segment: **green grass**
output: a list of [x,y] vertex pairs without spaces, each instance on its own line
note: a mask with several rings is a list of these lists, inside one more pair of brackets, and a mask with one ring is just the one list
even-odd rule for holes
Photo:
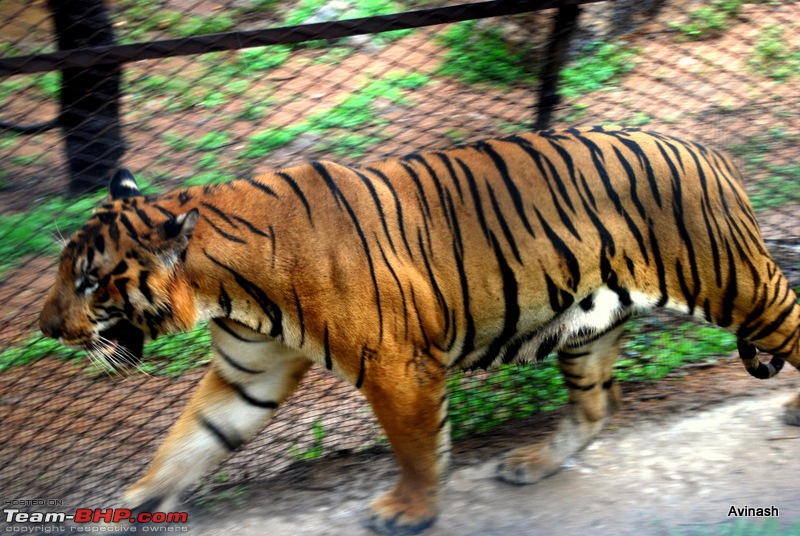
[[439,42],[448,48],[437,74],[454,77],[471,84],[485,83],[503,87],[507,87],[517,84],[531,84],[536,78],[526,57],[530,50],[512,49],[505,39],[499,27],[482,24],[477,21],[466,21],[452,25],[439,39]]
[[671,529],[670,534],[673,536],[792,536],[800,534],[800,521],[795,521],[789,525],[780,526],[777,520],[773,519],[761,520],[737,519],[734,521],[717,525],[692,528]]
[[304,133],[312,134],[321,139],[321,146],[317,147],[319,151],[356,156],[364,152],[367,147],[380,142],[382,138],[375,134],[362,134],[355,131],[371,125],[371,132],[378,131],[388,123],[380,118],[376,105],[380,98],[397,106],[409,106],[412,102],[408,93],[429,83],[429,77],[416,73],[408,73],[397,71],[366,83],[329,109],[311,115],[305,120],[298,124],[285,127],[273,127],[254,133],[247,138],[245,146],[239,157],[246,159],[263,159],[276,149],[288,145]]
[[66,200],[54,197],[46,200],[35,208],[21,213],[0,215],[0,275],[17,264],[23,258],[30,255],[49,255],[56,256],[60,250],[59,236],[67,237],[81,226],[99,203],[101,198],[97,196],[87,196],[82,198]]
[[311,424],[312,444],[307,450],[301,450],[294,446],[290,447],[290,455],[296,460],[310,460],[319,458],[323,456],[325,451],[324,446],[324,441],[326,436],[326,432],[323,423],[321,419],[317,419]]
[[[454,438],[458,438],[485,431],[510,420],[526,417],[536,412],[554,409],[567,401],[568,395],[554,358],[550,357],[540,363],[504,366],[485,379],[458,372],[452,375],[450,382],[450,416]],[[621,381],[654,381],[662,378],[679,367],[692,362],[713,360],[731,355],[736,349],[735,337],[717,327],[690,322],[675,326],[661,326],[656,330],[650,329],[648,318],[630,321],[619,359],[615,366],[615,378]]]
[[[144,358],[141,364],[142,370],[153,375],[179,376],[206,363],[209,359],[210,335],[204,323],[191,332],[171,334],[145,344]],[[0,374],[13,368],[31,363],[47,357],[54,357],[58,359],[82,362],[91,374],[105,374],[106,370],[97,368],[82,351],[72,350],[51,339],[46,339],[35,333],[25,341],[0,352]]]
[[562,70],[559,91],[562,96],[571,100],[575,100],[591,92],[604,89],[634,68],[637,51],[618,44],[610,43],[596,42],[587,46],[571,64]]
[[797,186],[800,182],[800,163],[775,164],[773,154],[779,151],[791,150],[800,140],[797,134],[790,133],[780,127],[774,127],[761,134],[745,138],[743,142],[729,148],[730,152],[742,158],[745,162],[742,170],[745,178],[750,200],[755,211],[761,211],[767,209],[800,202],[800,190]]
[[668,25],[673,29],[679,31],[684,38],[694,40],[717,37],[731,26],[740,12],[745,0],[713,0],[707,4],[688,12],[688,20],[681,22],[673,22]]
[[800,44],[791,41],[786,35],[785,28],[778,25],[770,25],[763,29],[756,41],[748,63],[752,69],[756,72],[778,81],[785,81],[790,78],[796,76],[800,73]]

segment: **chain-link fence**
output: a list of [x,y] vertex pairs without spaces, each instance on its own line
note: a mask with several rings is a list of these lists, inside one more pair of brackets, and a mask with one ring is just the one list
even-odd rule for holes
[[[576,28],[554,33],[558,9],[533,9],[549,2],[489,2],[483,3],[323,0],[79,0],[42,2],[0,2],[0,289],[3,312],[0,318],[0,487],[6,497],[45,498],[104,507],[140,473],[201,375],[209,343],[202,331],[160,340],[147,347],[149,376],[109,377],[78,354],[67,352],[39,335],[35,324],[43,297],[53,278],[59,242],[82,223],[103,194],[88,193],[118,164],[132,169],[150,194],[189,185],[219,182],[317,158],[353,163],[528,129],[537,122],[536,103],[552,98],[540,84],[564,51],[567,66],[557,65],[559,103],[553,113],[552,126],[623,124],[671,133],[729,151],[743,168],[762,228],[782,267],[796,279],[800,254],[800,4],[792,2],[662,0],[585,3]],[[314,371],[263,433],[217,470],[227,482],[275,475],[291,463],[341,449],[361,449],[385,443],[360,394],[328,374]],[[462,434],[501,417],[454,397],[453,404],[465,404]],[[509,10],[527,13],[483,18]]]

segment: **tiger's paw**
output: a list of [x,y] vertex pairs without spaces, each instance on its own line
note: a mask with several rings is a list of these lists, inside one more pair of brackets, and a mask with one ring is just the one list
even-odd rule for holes
[[783,416],[783,422],[786,424],[796,426],[800,426],[800,393],[784,405],[785,408]]
[[561,464],[560,460],[556,460],[545,453],[546,447],[542,445],[532,445],[515,449],[506,454],[498,465],[496,475],[499,480],[516,485],[523,485],[532,484],[558,471]]
[[418,534],[433,525],[437,517],[438,512],[435,506],[418,498],[412,498],[409,494],[402,498],[393,491],[381,496],[371,504],[366,526],[378,533],[393,536],[409,536]]

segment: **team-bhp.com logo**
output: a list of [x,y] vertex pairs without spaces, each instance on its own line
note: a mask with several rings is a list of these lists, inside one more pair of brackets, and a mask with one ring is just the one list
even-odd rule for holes
[[[60,512],[27,512],[19,508],[3,508],[3,519],[8,525],[5,532],[33,533],[42,531],[33,529],[25,524],[37,523],[44,525],[50,525],[50,530],[45,532],[96,532],[99,523],[104,528],[103,532],[112,532],[116,529],[120,531],[129,530],[136,526],[136,531],[149,532],[160,532],[164,531],[173,532],[176,524],[184,524],[188,522],[188,514],[184,512],[134,512],[128,509],[121,508],[113,509],[100,509],[78,508],[74,513]],[[62,525],[70,521],[74,526],[66,527]]]

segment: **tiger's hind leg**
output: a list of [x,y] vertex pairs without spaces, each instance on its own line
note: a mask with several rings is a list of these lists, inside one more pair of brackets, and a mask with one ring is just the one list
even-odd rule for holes
[[543,442],[513,450],[507,454],[498,466],[497,475],[499,479],[514,484],[531,484],[556,472],[565,461],[592,441],[602,428],[608,416],[616,410],[620,401],[620,389],[613,379],[613,367],[619,352],[619,341],[623,328],[620,326],[593,341],[579,346],[563,348],[558,355],[559,365],[569,391],[569,401],[568,414],[562,418],[555,432]]
[[293,391],[310,366],[310,362],[303,356],[277,343],[265,341],[261,335],[237,324],[214,321],[210,325],[215,356],[210,367],[193,394],[187,406],[169,432],[143,476],[123,494],[125,502],[134,511],[170,511],[175,505],[181,492],[194,483],[216,464],[260,431],[273,414],[275,410]]
[[362,389],[384,430],[400,467],[400,476],[396,485],[371,503],[366,523],[368,527],[380,533],[395,536],[404,536],[417,534],[433,524],[439,512],[439,488],[449,455],[449,427],[447,416],[446,373],[443,357],[431,355],[425,351],[415,351],[411,360],[386,359],[382,367],[374,366],[366,377]]

